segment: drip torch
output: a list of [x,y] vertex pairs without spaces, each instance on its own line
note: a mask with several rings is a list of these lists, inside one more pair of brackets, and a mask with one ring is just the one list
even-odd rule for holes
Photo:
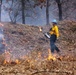
[[42,32],[46,38],[47,37],[49,40],[50,38],[51,34],[50,36],[49,32],[43,32],[43,31],[42,27],[39,27],[40,32]]

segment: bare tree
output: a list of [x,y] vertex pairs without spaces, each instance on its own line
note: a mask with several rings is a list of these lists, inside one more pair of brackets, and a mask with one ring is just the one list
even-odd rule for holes
[[1,21],[1,12],[2,0],[0,0],[0,23]]
[[[7,4],[9,5],[5,7],[5,8],[9,14],[9,16],[11,20],[11,22],[16,23],[18,21],[19,23],[19,21],[25,24],[26,17],[30,17],[33,18],[37,16],[38,15],[39,17],[38,13],[40,12],[35,12],[37,11],[33,9],[37,6],[41,8],[41,10],[44,6],[46,10],[46,12],[45,10],[46,16],[46,25],[49,25],[49,18],[50,14],[49,16],[50,12],[55,12],[56,16],[55,17],[60,19],[58,20],[62,20],[63,19],[71,16],[73,18],[74,17],[75,19],[76,15],[75,17],[76,8],[75,10],[76,6],[74,5],[76,5],[76,1],[74,0],[70,1],[72,0],[6,0],[10,3]],[[51,9],[51,11],[48,10],[52,7],[53,7],[55,8]],[[51,7],[48,6],[52,5],[51,6]],[[57,14],[58,12],[58,16]],[[73,11],[75,12],[72,12]]]
[[16,1],[18,0],[12,0],[7,2],[7,6],[4,6],[5,11],[7,11],[9,15],[9,17],[12,23],[16,23],[18,17],[19,20],[20,15],[19,17],[20,11],[20,7],[21,7],[19,2]]
[[49,25],[49,0],[46,0],[46,25]]
[[63,19],[76,20],[76,14],[75,16],[76,10],[76,1],[74,0],[65,0],[62,2],[63,14]]
[[49,25],[49,0],[34,0],[35,2],[35,7],[38,6],[40,6],[41,10],[43,6],[44,7],[45,5],[46,9],[46,12],[45,10],[46,14],[46,25]]
[[[31,0],[6,0],[7,2],[5,4],[7,4],[7,5],[4,5],[4,9],[5,9],[5,11],[7,11],[9,15],[9,18],[10,18],[11,22],[16,23],[17,21],[21,22],[22,21],[23,24],[25,24],[25,19],[26,17],[31,17],[33,12],[34,13],[33,6],[32,7]],[[29,12],[31,12],[29,13]],[[30,14],[31,13],[31,14]]]
[[61,0],[56,0],[58,6],[59,14],[59,20],[62,20],[62,5]]
[[22,6],[22,23],[25,24],[25,0],[21,0]]

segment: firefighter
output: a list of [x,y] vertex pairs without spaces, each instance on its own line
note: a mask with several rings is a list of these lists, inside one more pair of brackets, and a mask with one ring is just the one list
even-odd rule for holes
[[60,53],[60,51],[56,45],[55,44],[55,43],[59,36],[59,32],[56,20],[55,19],[52,23],[53,26],[52,27],[49,32],[50,36],[51,34],[50,41],[51,53],[53,54],[56,49],[57,53]]

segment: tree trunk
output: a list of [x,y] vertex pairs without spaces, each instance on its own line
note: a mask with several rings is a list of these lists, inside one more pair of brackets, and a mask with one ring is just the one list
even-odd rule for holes
[[62,20],[62,6],[60,0],[56,0],[58,6],[59,14],[59,20]]
[[46,25],[49,25],[49,0],[46,0]]
[[0,23],[1,21],[1,12],[2,0],[0,0]]
[[25,24],[25,0],[21,0],[22,4],[22,23]]
[[58,4],[59,14],[59,20],[62,20],[62,8],[61,4]]

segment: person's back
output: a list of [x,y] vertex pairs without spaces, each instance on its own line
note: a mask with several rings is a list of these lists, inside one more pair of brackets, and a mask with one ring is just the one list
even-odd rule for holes
[[53,26],[50,31],[49,34],[50,32],[50,36],[51,35],[55,34],[57,38],[59,37],[59,33],[58,26],[55,24],[53,24]]

